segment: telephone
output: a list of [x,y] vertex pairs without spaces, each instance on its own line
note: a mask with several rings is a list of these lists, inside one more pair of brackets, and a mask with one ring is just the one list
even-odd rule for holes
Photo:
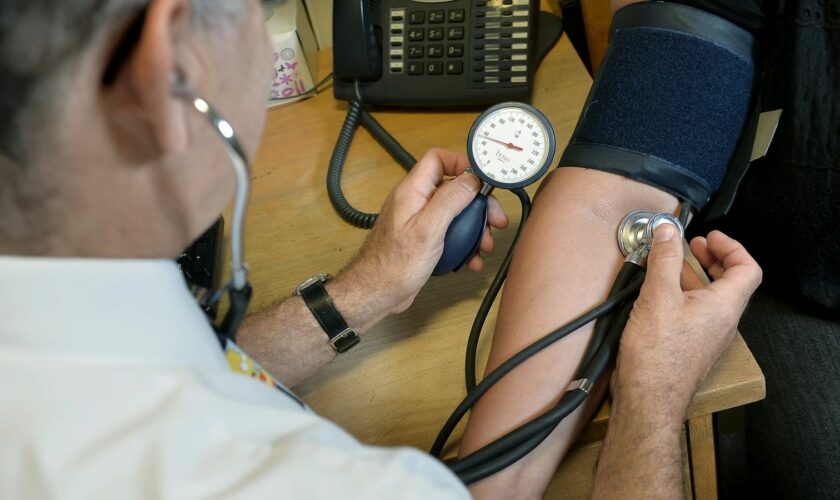
[[408,171],[417,161],[365,108],[368,104],[411,107],[456,107],[477,106],[508,101],[527,101],[531,95],[536,67],[563,33],[560,18],[539,10],[539,0],[333,0],[333,86],[336,99],[349,101],[347,115],[330,159],[327,175],[327,190],[330,201],[339,216],[351,225],[367,229],[372,228],[379,214],[363,212],[353,207],[341,188],[344,164],[356,130],[360,124]]
[[539,11],[539,0],[333,0],[334,92],[337,99],[395,106],[473,106],[529,98],[533,87],[533,78],[538,61],[558,39],[562,30],[560,20],[551,14]]

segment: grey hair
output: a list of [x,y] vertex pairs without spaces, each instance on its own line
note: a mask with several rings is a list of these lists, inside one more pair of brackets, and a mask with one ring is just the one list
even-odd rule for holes
[[[22,115],[49,102],[46,90],[53,86],[56,79],[84,49],[98,33],[112,23],[124,21],[132,14],[137,14],[148,5],[150,0],[0,0],[0,128],[0,153],[20,163],[24,163],[25,149],[22,144]],[[241,2],[230,0],[190,0],[195,19],[207,24],[221,15],[234,16],[241,10]]]

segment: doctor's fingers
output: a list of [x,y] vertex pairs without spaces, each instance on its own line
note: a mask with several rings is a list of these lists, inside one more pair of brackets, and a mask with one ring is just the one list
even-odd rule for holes
[[443,181],[445,177],[456,177],[463,174],[470,162],[465,155],[439,148],[433,148],[428,151],[414,166],[403,181],[404,184],[425,194],[428,198]]
[[682,297],[681,277],[684,261],[682,240],[673,226],[669,224],[663,224],[655,230],[653,245],[647,259],[647,270],[644,283],[640,293],[640,297],[648,297],[656,302],[671,303],[678,297]]
[[509,218],[495,196],[490,196],[488,200],[488,223],[493,227],[502,229],[507,227],[509,223]]

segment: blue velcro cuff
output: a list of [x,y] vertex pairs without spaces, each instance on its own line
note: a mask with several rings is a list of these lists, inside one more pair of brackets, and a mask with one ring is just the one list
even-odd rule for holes
[[561,159],[561,165],[585,167],[608,171],[651,184],[690,202],[696,208],[702,208],[720,187],[747,119],[752,99],[754,75],[753,37],[750,33],[714,15],[685,5],[657,2],[641,2],[619,10],[612,21],[611,42],[571,140]]

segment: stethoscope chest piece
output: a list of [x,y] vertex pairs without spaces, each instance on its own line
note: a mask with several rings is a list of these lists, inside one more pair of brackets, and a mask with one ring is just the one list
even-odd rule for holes
[[627,214],[619,224],[617,237],[620,250],[625,257],[630,255],[645,247],[649,247],[653,239],[653,233],[658,226],[664,223],[668,223],[674,225],[680,233],[680,237],[684,237],[684,227],[677,217],[669,213],[664,212],[660,213],[656,213],[645,210],[637,210]]

